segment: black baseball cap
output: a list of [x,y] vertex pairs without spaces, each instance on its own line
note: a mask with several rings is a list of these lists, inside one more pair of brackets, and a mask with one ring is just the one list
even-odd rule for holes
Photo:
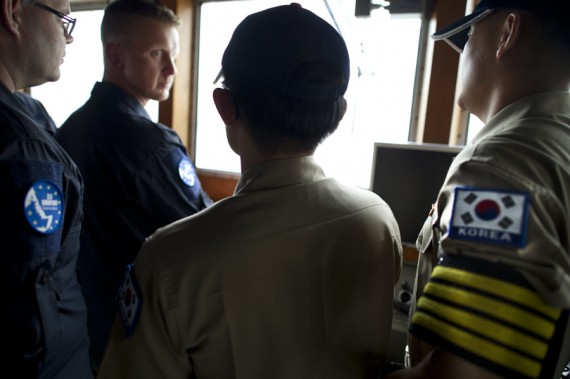
[[[222,57],[222,74],[232,80],[272,91],[295,98],[311,100],[328,101],[336,100],[344,95],[348,85],[350,73],[350,65],[348,51],[344,40],[337,30],[323,19],[296,3],[274,7],[247,16],[236,28]],[[341,80],[335,84],[314,83],[290,78],[290,73],[299,65],[308,62],[326,62],[337,66],[341,73]]]
[[471,26],[488,15],[496,9],[520,9],[539,14],[548,14],[552,15],[567,14],[569,8],[570,0],[481,0],[471,14],[464,17],[431,35],[434,40],[443,40],[461,54],[468,39],[468,34]]

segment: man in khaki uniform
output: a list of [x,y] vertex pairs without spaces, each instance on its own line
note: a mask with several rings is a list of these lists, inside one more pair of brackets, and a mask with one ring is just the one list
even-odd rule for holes
[[401,245],[398,226],[388,205],[374,193],[344,185],[326,176],[312,155],[319,143],[336,129],[347,107],[343,96],[349,81],[349,56],[343,39],[332,26],[297,4],[272,8],[249,16],[237,27],[222,59],[224,86],[214,90],[213,98],[226,127],[228,142],[241,159],[242,175],[232,197],[220,201],[204,211],[159,230],[143,246],[121,290],[121,318],[117,318],[98,378],[279,378],[375,378],[387,355],[391,325],[393,292],[401,267]]
[[[443,39],[462,54],[462,86],[458,101],[460,106],[478,116],[487,125],[455,159],[448,173],[430,220],[423,229],[418,240],[420,253],[418,292],[419,297],[411,323],[411,369],[403,369],[382,377],[397,378],[559,378],[570,359],[570,340],[568,319],[570,306],[570,4],[567,0],[482,0],[471,15],[435,34],[435,39]],[[424,344],[431,344],[431,351],[425,355]]]

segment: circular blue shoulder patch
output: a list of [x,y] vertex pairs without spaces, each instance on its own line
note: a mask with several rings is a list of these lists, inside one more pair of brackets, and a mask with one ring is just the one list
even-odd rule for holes
[[193,166],[188,157],[185,156],[179,160],[178,169],[181,180],[188,186],[193,186],[196,181],[196,175]]
[[58,230],[60,226],[63,213],[63,196],[61,191],[55,183],[45,180],[35,181],[28,191],[25,198],[24,205],[25,215],[32,228],[43,234],[51,234]]

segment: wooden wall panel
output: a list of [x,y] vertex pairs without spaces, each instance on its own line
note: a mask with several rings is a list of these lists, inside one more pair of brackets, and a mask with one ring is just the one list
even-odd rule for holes
[[[427,101],[425,118],[423,142],[448,144],[452,126],[458,68],[460,55],[444,42],[435,42],[433,48],[433,52],[430,70],[426,73],[429,77],[429,88],[424,90],[427,94]],[[432,17],[432,21],[435,25],[435,31],[451,23],[465,14],[466,6],[466,0],[437,0]]]

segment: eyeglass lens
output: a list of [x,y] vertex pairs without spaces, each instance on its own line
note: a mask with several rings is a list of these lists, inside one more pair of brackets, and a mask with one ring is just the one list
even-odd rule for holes
[[63,29],[66,37],[70,37],[76,23],[76,19],[69,16],[61,12],[42,3],[38,2],[34,2],[33,4],[57,16],[61,19]]

